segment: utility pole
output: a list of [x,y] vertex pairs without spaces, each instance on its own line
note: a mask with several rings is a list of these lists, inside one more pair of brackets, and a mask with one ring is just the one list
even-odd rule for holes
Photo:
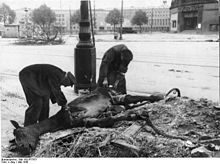
[[151,10],[151,32],[152,34],[153,22],[153,7]]
[[[95,13],[95,0],[94,0],[94,30],[96,29],[96,13]],[[94,32],[95,32],[95,31]]]
[[69,25],[70,31],[70,35],[72,35],[72,29],[71,16],[71,10],[69,5],[69,15],[70,19],[69,17],[70,27]]
[[[62,39],[62,24],[61,23],[62,19],[61,18],[60,25],[60,33]],[[62,13],[61,0],[60,1],[60,9],[61,13]],[[62,15],[63,14],[61,14],[61,15]]]
[[122,28],[123,18],[123,0],[121,2],[121,11],[120,24],[120,35],[119,40],[122,40],[122,30],[123,26]]
[[26,33],[25,37],[28,38],[28,8],[26,8],[24,9],[25,13],[25,35]]

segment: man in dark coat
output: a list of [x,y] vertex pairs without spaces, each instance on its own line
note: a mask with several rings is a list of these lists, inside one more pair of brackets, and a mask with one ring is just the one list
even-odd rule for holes
[[100,67],[98,83],[98,86],[102,87],[105,86],[110,86],[112,85],[116,90],[118,92],[122,94],[126,94],[127,93],[126,89],[126,85],[125,74],[127,72],[129,63],[133,59],[133,55],[131,51],[123,44],[121,44],[119,45],[113,46],[113,47],[106,51],[102,59],[102,61]]
[[60,106],[65,106],[67,102],[66,98],[61,90],[61,85],[65,86],[73,86],[76,82],[75,78],[72,74],[71,72],[65,72],[59,68],[55,66],[47,64],[34,64],[36,65],[31,65],[26,67],[19,72],[19,79],[20,81],[25,94],[26,99],[29,106],[25,113],[25,115],[24,126],[25,126],[39,122],[49,117],[49,98],[53,104],[56,103]]

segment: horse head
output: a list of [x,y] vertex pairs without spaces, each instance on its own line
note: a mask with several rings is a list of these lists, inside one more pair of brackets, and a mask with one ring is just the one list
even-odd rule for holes
[[11,120],[12,125],[15,127],[13,133],[15,137],[15,145],[17,150],[23,155],[27,155],[31,153],[36,147],[39,139],[39,137],[38,133],[36,129],[32,127],[33,128],[29,128],[29,126],[25,127],[21,127],[16,121]]

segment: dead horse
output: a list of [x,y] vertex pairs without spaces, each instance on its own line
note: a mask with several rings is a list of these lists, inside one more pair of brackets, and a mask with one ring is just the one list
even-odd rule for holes
[[[66,107],[64,107],[53,116],[45,120],[35,124],[24,127],[19,126],[19,124],[15,121],[11,120],[11,122],[16,129],[14,129],[13,133],[15,137],[15,141],[12,145],[14,151],[18,151],[23,155],[27,155],[31,153],[36,148],[39,138],[39,136],[48,132],[54,132],[63,129],[78,127],[92,127],[96,126],[105,128],[113,126],[115,122],[125,120],[144,120],[148,117],[148,113],[135,113],[130,110],[133,107],[128,105],[138,103],[141,105],[146,104],[138,102],[147,102],[151,103],[159,101],[166,98],[173,91],[177,92],[177,96],[180,97],[180,93],[179,89],[175,88],[170,90],[165,96],[161,94],[146,96],[118,95],[110,89],[104,88],[98,88],[90,93],[90,94],[79,97],[70,102]],[[104,115],[110,112],[110,115]],[[134,105],[133,108],[139,105]],[[124,105],[124,108],[120,107]]]

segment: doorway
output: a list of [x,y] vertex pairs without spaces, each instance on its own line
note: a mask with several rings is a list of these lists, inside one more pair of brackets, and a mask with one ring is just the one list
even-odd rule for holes
[[184,30],[196,30],[197,24],[197,17],[194,17],[190,18],[184,18]]
[[197,19],[197,12],[191,12],[189,13],[184,13],[184,30],[196,30],[197,26],[197,22],[198,24]]

